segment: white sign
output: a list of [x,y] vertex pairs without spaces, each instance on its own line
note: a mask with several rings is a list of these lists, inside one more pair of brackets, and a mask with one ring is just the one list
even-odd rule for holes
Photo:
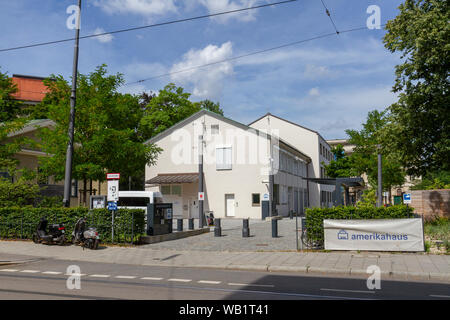
[[361,220],[324,220],[325,250],[362,250],[385,251],[410,251],[415,252],[424,251],[423,230],[422,218],[413,218],[409,219],[383,219]]
[[263,198],[264,201],[269,201],[270,199],[270,197],[268,193],[264,193]]
[[407,193],[403,194],[403,203],[406,204],[411,204],[411,193]]
[[201,201],[199,200],[204,200],[204,192],[199,192],[198,195],[198,200]]
[[107,180],[119,180],[120,178],[120,173],[107,173],[106,176]]
[[107,201],[115,202],[118,201],[119,197],[119,180],[108,180],[108,188]]

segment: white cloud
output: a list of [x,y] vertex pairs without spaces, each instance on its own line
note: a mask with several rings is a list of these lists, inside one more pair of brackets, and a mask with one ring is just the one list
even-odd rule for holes
[[172,12],[177,12],[177,8],[173,0],[95,0],[94,5],[100,7],[106,12],[110,14],[117,14],[130,13],[142,15],[146,16],[151,15],[161,15]]
[[227,59],[232,56],[232,42],[226,42],[219,47],[215,45],[209,45],[202,49],[198,50],[192,49],[183,55],[182,61],[173,65],[170,72],[172,73],[184,70],[190,70],[185,72],[176,73],[171,76],[171,81],[184,85],[192,86],[192,92],[194,97],[211,99],[219,97],[222,91],[225,78],[233,74],[233,66],[231,62],[226,62],[212,65],[211,67],[199,68],[194,68],[198,66],[213,63]]
[[311,88],[309,91],[309,95],[315,97],[320,95],[319,89],[316,86],[315,88]]
[[329,76],[331,73],[328,67],[324,66],[317,66],[313,64],[307,64],[305,68],[304,74],[305,78],[310,79],[317,79]]
[[[198,0],[201,5],[205,6],[210,14],[218,13],[221,12],[237,10],[246,8],[251,7],[262,1],[256,0]],[[223,15],[211,18],[219,22],[224,23],[233,18],[242,21],[250,21],[255,20],[255,10],[246,11],[237,13]]]
[[[114,37],[110,34],[107,34],[99,36],[92,38],[95,39],[102,43],[107,43],[112,41]],[[94,32],[95,35],[105,33],[105,30],[102,28],[96,28]]]

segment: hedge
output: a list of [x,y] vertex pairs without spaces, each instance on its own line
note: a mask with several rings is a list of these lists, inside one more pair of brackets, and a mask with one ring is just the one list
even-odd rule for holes
[[47,217],[49,224],[58,223],[64,224],[66,231],[66,239],[71,242],[72,232],[78,219],[82,217],[87,217],[87,227],[97,227],[102,243],[123,242],[136,242],[140,235],[145,234],[145,214],[143,210],[133,209],[121,209],[115,212],[114,227],[114,239],[111,238],[112,221],[111,212],[106,209],[97,209],[91,210],[82,207],[74,208],[55,208],[10,207],[6,208],[0,208],[0,238],[15,239],[31,239],[36,229],[41,217]]
[[402,205],[396,205],[398,206],[384,207],[359,207],[343,206],[328,208],[307,208],[305,213],[306,217],[306,221],[307,237],[309,241],[317,246],[322,246],[324,240],[323,219],[391,219],[410,218],[414,217],[413,208]]

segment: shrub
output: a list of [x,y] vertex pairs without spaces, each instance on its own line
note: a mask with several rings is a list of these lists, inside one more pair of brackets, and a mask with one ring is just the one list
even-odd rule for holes
[[309,240],[322,245],[324,240],[323,220],[326,219],[396,219],[414,217],[413,208],[402,205],[386,207],[368,207],[370,206],[359,207],[343,206],[328,208],[310,208],[306,209],[306,220],[307,236]]
[[101,209],[89,210],[83,207],[73,208],[28,208],[8,207],[6,208],[0,208],[0,238],[9,238],[32,239],[32,236],[35,231],[41,217],[46,217],[50,224],[55,223],[63,223],[66,228],[66,238],[70,241],[72,237],[72,233],[77,220],[82,217],[87,217],[87,226],[96,227],[101,237],[101,241],[105,243],[118,242],[134,242],[141,235],[145,233],[145,214],[143,210],[133,209],[120,209],[115,213],[114,226],[114,242],[111,235],[112,224],[112,217],[110,212],[106,209]]

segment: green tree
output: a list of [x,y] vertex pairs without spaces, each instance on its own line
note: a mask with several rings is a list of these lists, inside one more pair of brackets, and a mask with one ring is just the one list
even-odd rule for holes
[[[79,74],[77,88],[77,98],[74,141],[73,172],[73,178],[84,181],[84,191],[88,180],[105,181],[105,172],[120,172],[124,180],[141,170],[148,164],[153,164],[160,149],[150,144],[143,144],[145,135],[140,130],[140,121],[143,115],[143,110],[140,105],[138,96],[127,94],[122,94],[116,91],[124,82],[122,74],[107,75],[106,65],[102,65],[88,75]],[[44,99],[41,108],[48,110],[48,118],[53,120],[56,124],[54,129],[43,128],[40,134],[43,139],[42,149],[53,156],[40,158],[41,169],[48,175],[54,175],[56,180],[62,180],[64,176],[66,153],[68,141],[68,127],[70,108],[70,93],[71,89],[68,82],[61,76],[52,76],[52,80],[48,79],[44,82],[49,88],[49,92]]]
[[0,123],[10,121],[16,119],[19,114],[20,116],[21,110],[21,106],[20,102],[16,100],[13,96],[13,94],[17,93],[17,86],[13,83],[12,79],[7,74],[0,71]]
[[334,160],[330,161],[329,165],[325,165],[324,167],[326,171],[326,175],[332,178],[345,177],[350,177],[359,175],[359,174],[352,163],[352,158],[345,155],[345,152],[343,146],[339,144],[331,150],[334,155]]
[[385,147],[389,142],[390,137],[386,133],[386,128],[389,123],[389,119],[386,115],[386,111],[380,112],[376,110],[368,113],[367,119],[360,131],[354,130],[345,130],[349,138],[349,143],[355,145],[350,161],[352,169],[359,174],[366,174],[371,187],[377,187],[378,163],[378,153],[382,153],[382,160],[383,190],[390,191],[392,187],[402,185],[405,180],[405,171],[399,159],[399,154]]
[[174,84],[170,83],[163,89],[159,91],[158,95],[141,95],[141,103],[149,102],[144,108],[144,115],[141,121],[141,128],[144,133],[145,138],[149,139],[199,111],[204,109],[223,115],[223,111],[220,107],[219,103],[215,103],[209,100],[205,100],[198,102],[191,102],[189,99],[191,94],[184,91],[183,87],[178,87]]
[[385,47],[393,53],[399,51],[404,62],[396,67],[396,80],[392,90],[399,95],[399,100],[389,107],[391,122],[391,130],[392,140],[390,148],[399,152],[402,163],[407,170],[409,174],[420,176],[438,170],[449,170],[450,160],[450,131],[448,109],[450,102],[449,98],[450,32],[450,2],[443,0],[407,0],[399,6],[400,14],[386,24],[387,33],[384,38]]

